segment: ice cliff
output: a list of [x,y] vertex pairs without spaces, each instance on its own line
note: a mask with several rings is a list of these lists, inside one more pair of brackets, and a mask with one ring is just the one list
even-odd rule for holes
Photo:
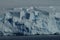
[[4,13],[0,15],[0,33],[4,35],[15,35],[13,34],[22,35],[29,35],[42,34],[53,34],[57,32],[59,32],[60,34],[60,17],[55,17],[59,15],[56,15],[56,13],[51,13],[45,10],[41,10],[37,8],[33,7],[29,7],[31,8],[13,8],[13,10],[9,10],[5,12],[2,12]]

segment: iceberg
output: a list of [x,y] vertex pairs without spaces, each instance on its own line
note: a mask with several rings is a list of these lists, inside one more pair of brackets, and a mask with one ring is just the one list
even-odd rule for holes
[[[33,7],[29,7],[31,8],[16,8],[12,10],[8,10],[6,13],[5,11],[3,15],[0,15],[0,30],[2,34],[3,32],[3,35],[31,35],[40,34],[38,35],[43,34],[53,34],[57,32],[60,33],[60,18],[59,18],[55,16],[57,14],[55,13],[51,13],[45,10],[43,10]],[[6,8],[6,10],[7,10],[7,9]]]

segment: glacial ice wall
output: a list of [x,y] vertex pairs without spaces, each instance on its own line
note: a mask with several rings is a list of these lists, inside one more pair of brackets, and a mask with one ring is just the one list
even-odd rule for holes
[[59,15],[55,15],[57,14],[53,12],[54,13],[51,13],[45,10],[41,10],[37,8],[33,7],[29,8],[14,8],[13,10],[9,10],[5,12],[3,13],[5,14],[0,15],[0,32],[4,35],[12,35],[16,33],[17,35],[17,33],[21,35],[29,35],[42,34],[53,34],[57,32],[60,33],[60,17],[55,17]]

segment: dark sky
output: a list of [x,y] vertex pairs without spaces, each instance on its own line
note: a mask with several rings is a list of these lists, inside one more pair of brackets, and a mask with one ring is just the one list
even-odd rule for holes
[[4,8],[17,7],[22,7],[35,6],[60,6],[60,0],[0,0],[0,8]]

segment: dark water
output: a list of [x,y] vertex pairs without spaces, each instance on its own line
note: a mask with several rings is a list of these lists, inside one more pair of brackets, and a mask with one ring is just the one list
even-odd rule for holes
[[37,35],[35,36],[6,36],[0,37],[0,40],[60,40],[60,35],[38,35],[40,36]]

